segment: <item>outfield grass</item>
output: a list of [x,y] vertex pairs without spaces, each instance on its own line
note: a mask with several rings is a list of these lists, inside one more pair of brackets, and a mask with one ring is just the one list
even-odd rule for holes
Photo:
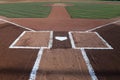
[[120,16],[120,5],[110,4],[102,4],[88,3],[79,2],[77,3],[71,3],[75,5],[74,6],[70,6],[66,7],[68,11],[72,18],[88,18],[99,19],[97,18],[102,19],[106,19],[118,17]]
[[35,3],[13,3],[9,4],[11,3],[7,4],[0,4],[0,14],[1,16],[5,16],[11,18],[42,18],[47,17],[50,12],[51,8],[52,7],[45,6],[41,6],[47,3],[37,3],[33,2]]

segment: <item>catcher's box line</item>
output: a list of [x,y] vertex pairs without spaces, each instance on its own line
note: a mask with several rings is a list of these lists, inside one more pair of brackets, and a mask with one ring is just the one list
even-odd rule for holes
[[79,49],[81,50],[82,54],[83,57],[88,68],[89,73],[92,79],[93,80],[98,80],[97,76],[96,76],[93,68],[92,65],[91,65],[86,53],[86,50],[85,52],[84,48]]
[[[85,49],[114,49],[110,46],[112,45],[110,45],[96,32],[91,32],[77,31],[70,31],[69,34],[69,36],[71,43],[73,49],[80,49],[82,53],[82,55],[84,59],[88,69],[90,75],[92,80],[98,80],[97,76],[96,76],[93,68],[90,62],[88,57],[87,56]],[[72,34],[73,32],[78,33],[94,33],[106,44],[107,48],[105,47],[76,47],[74,41]]]
[[37,71],[39,68],[39,66],[43,52],[44,48],[41,48],[38,53],[35,63],[32,70],[30,74],[29,80],[35,80],[36,79]]

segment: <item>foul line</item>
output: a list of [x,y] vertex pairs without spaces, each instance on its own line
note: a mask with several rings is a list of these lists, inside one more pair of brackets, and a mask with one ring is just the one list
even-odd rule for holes
[[8,47],[11,48],[16,48],[14,46],[17,42],[26,32],[25,30],[13,43]]
[[107,26],[113,24],[120,22],[120,20],[116,20],[118,21],[111,22],[97,27],[90,29],[84,32],[90,32],[97,29]]
[[7,20],[1,19],[0,20],[14,25],[17,25],[15,26],[20,27],[31,31],[35,31],[35,30],[28,28],[24,26],[22,26],[20,25]]
[[[39,68],[39,66],[41,59],[44,49],[50,49],[52,47],[53,39],[53,31],[48,31],[46,32],[50,32],[50,38],[49,43],[47,48],[43,47],[41,47],[38,53],[38,55],[32,70],[30,75],[29,80],[35,80],[36,78],[37,72]],[[43,31],[41,32],[45,32],[47,31]]]

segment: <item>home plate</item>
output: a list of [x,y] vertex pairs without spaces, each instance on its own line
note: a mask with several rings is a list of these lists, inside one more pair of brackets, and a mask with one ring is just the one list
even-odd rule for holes
[[57,36],[56,35],[55,39],[61,41],[67,40],[67,37]]

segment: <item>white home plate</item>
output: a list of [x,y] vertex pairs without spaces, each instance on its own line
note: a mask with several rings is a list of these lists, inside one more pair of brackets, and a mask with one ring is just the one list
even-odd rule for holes
[[67,37],[63,36],[56,36],[55,39],[61,41],[67,40]]

